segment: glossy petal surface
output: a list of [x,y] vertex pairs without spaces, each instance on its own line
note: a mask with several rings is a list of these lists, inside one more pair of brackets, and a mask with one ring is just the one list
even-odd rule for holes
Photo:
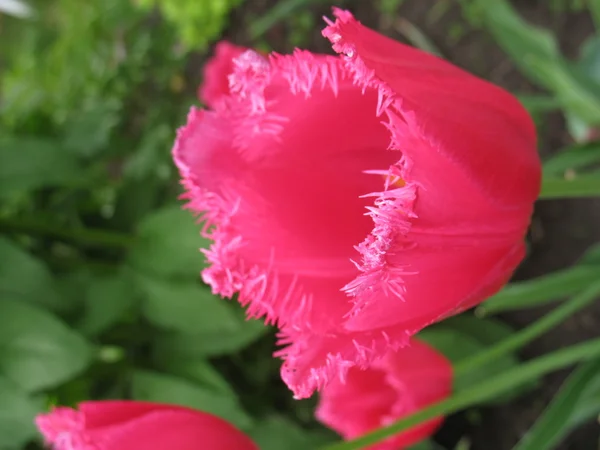
[[315,55],[299,49],[291,55],[262,55],[247,49],[232,60],[228,91],[208,110],[192,109],[186,126],[180,129],[173,153],[185,187],[188,208],[205,219],[205,232],[215,243],[205,252],[210,265],[202,274],[215,293],[228,298],[236,294],[251,317],[262,317],[281,328],[282,377],[298,398],[305,398],[354,366],[367,367],[388,352],[407,345],[411,336],[427,325],[474,306],[499,289],[508,280],[524,254],[524,238],[540,183],[540,167],[533,123],[518,101],[508,93],[438,58],[391,40],[361,25],[347,12],[335,9],[336,18],[323,32],[340,56]]

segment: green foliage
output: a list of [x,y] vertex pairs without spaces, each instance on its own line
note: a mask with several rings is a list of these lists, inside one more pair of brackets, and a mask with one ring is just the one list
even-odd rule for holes
[[21,46],[11,51],[12,63],[9,71],[3,78],[3,108],[6,120],[13,125],[34,112],[66,125],[89,120],[94,116],[103,120],[99,127],[94,127],[95,133],[110,127],[115,115],[124,105],[122,99],[128,87],[118,75],[140,77],[140,63],[150,46],[149,35],[142,37],[136,34],[141,31],[140,22],[129,2],[117,0],[81,4],[74,0],[58,0],[50,3],[40,3],[36,16],[41,23],[29,23],[20,32]]
[[10,380],[0,375],[0,397],[2,400],[0,403],[0,449],[6,450],[20,447],[35,436],[34,418],[39,412],[43,411],[43,399],[29,395],[26,391]]
[[600,84],[578,66],[571,64],[561,55],[555,38],[546,30],[534,27],[530,24],[526,23],[505,0],[500,0],[493,2],[478,0],[486,25],[497,41],[508,54],[525,75],[554,93],[569,114],[588,124],[594,124],[600,116]]
[[576,369],[564,383],[560,390],[539,419],[523,438],[512,450],[532,450],[553,448],[573,429],[600,414],[600,359],[595,359],[587,362]]
[[150,322],[159,327],[191,334],[199,330],[208,333],[221,332],[225,334],[235,332],[238,324],[232,310],[227,303],[214,297],[206,287],[202,287],[196,282],[186,283],[180,282],[176,283],[156,280],[150,277],[137,277],[137,282],[145,297],[143,308],[144,315]]
[[[280,361],[273,358],[275,331],[258,320],[247,320],[239,303],[214,296],[198,275],[207,263],[201,251],[210,245],[195,217],[174,201],[180,192],[169,152],[177,126],[183,122],[189,105],[194,104],[198,73],[188,73],[190,50],[204,51],[221,35],[231,13],[242,0],[110,0],[91,2],[31,0],[33,14],[25,21],[2,15],[2,73],[0,77],[0,230],[5,234],[0,239],[0,449],[14,450],[29,445],[36,436],[32,418],[52,404],[73,405],[87,399],[130,398],[181,404],[218,414],[248,432],[264,450],[317,448],[338,438],[313,420],[315,401],[295,402],[279,378]],[[600,122],[600,39],[591,37],[582,48],[579,60],[571,63],[560,54],[555,38],[548,31],[530,27],[505,1],[462,0],[465,15],[472,24],[485,25],[523,72],[549,92],[520,97],[526,106],[542,118],[546,111],[563,109],[575,137],[589,137],[590,128]],[[448,412],[481,402],[489,405],[510,399],[535,383],[556,361],[522,366],[511,350],[473,371],[458,373],[454,384],[458,395]],[[600,252],[593,247],[577,265],[551,275],[513,284],[484,304],[477,312],[487,314],[535,306],[581,292],[595,280]],[[591,364],[578,370],[526,440],[541,450],[598,411],[598,384]],[[514,330],[497,321],[464,316],[428,328],[419,336],[440,349],[458,368],[483,351],[509,339]],[[569,147],[545,163],[546,188],[563,195],[596,194],[599,156],[595,142]],[[285,21],[286,46],[305,45],[318,27],[313,11],[328,3],[315,0],[279,1],[248,25],[248,35],[265,39],[272,26]],[[434,49],[425,33],[401,21],[400,31],[423,48]],[[383,14],[392,15],[402,2],[395,0],[376,3]],[[588,2],[598,23],[600,2]],[[440,448],[429,440],[415,448],[430,450]],[[580,347],[569,361],[588,358]],[[562,181],[579,180],[566,189]]]
[[58,385],[80,373],[90,365],[94,349],[80,336],[48,312],[23,302],[17,298],[4,296],[0,305],[0,375],[8,378],[27,392],[34,392]]
[[88,336],[96,336],[100,335],[125,318],[127,314],[137,306],[139,295],[135,288],[132,274],[124,270],[117,273],[106,275],[99,275],[86,278],[83,289],[84,295],[82,309],[77,327],[82,333]]
[[570,147],[563,150],[549,160],[544,163],[543,169],[546,176],[555,176],[574,177],[589,168],[597,169],[600,162],[600,145],[597,141],[592,143],[582,144]]
[[185,327],[179,327],[180,333],[166,333],[158,334],[155,338],[157,352],[170,359],[183,359],[212,356],[219,356],[237,352],[250,344],[270,330],[262,322],[252,320],[246,321],[240,308],[238,307],[235,314],[236,320],[236,327],[229,330],[220,329],[211,331],[196,327],[193,333],[185,333]]
[[170,206],[151,213],[140,222],[137,231],[137,240],[129,256],[131,265],[137,269],[151,276],[157,275],[176,278],[183,277],[195,279],[204,265],[204,258],[198,248],[208,248],[210,242],[200,236],[200,226],[195,225],[192,215],[178,206]]
[[[490,319],[479,319],[468,315],[456,316],[426,329],[419,333],[418,337],[439,350],[456,366],[473,356],[498,343],[508,338],[513,334],[514,330],[501,322]],[[495,374],[500,373],[518,365],[519,361],[515,354],[507,353],[500,356],[490,363],[468,371],[455,374],[454,387],[455,391],[461,391],[478,382],[485,380]],[[506,395],[491,399],[492,403],[505,402],[531,388],[533,384],[529,384]]]
[[9,297],[24,301],[38,303],[52,309],[58,309],[62,307],[57,284],[50,272],[43,262],[29,254],[7,239],[0,238],[0,260],[4,263],[0,264],[0,292],[3,297]]
[[[0,391],[0,449],[14,450],[36,437],[32,418],[51,404],[73,405],[86,399],[133,398],[184,404],[218,414],[247,430],[255,423],[238,400],[240,376],[226,377],[222,366],[218,370],[208,358],[240,352],[270,330],[260,322],[247,322],[239,306],[213,296],[198,277],[205,260],[199,248],[209,246],[192,215],[173,202],[179,192],[169,154],[176,127],[184,120],[187,107],[194,102],[196,75],[186,87],[184,53],[176,51],[180,37],[172,23],[161,21],[129,2],[111,0],[80,5],[69,0],[38,4],[35,22],[7,22],[6,30],[15,45],[4,46],[7,67],[0,80],[3,91],[0,145],[0,229],[7,234],[0,239]],[[215,1],[209,27],[197,27],[194,45],[204,45],[222,30],[215,15],[225,18],[227,12]],[[201,340],[194,354],[182,359],[161,351],[167,335],[171,342]],[[258,367],[272,368],[270,350],[257,360]],[[265,414],[274,412],[272,405],[266,404]]]
[[596,244],[588,249],[578,264],[572,267],[533,279],[509,284],[504,289],[481,304],[476,310],[479,316],[497,314],[501,312],[530,308],[543,305],[580,292],[597,280],[600,263],[598,256],[600,252],[600,245]]
[[281,416],[269,416],[251,429],[250,435],[258,445],[261,450],[278,450],[282,449],[291,450],[303,450],[317,448],[318,446],[327,444],[335,439],[333,433],[327,433],[321,430],[317,431],[307,432],[291,421]]
[[322,1],[323,0],[282,0],[274,4],[265,14],[253,20],[250,26],[249,33],[253,39],[259,38],[279,22],[286,19],[292,19],[293,15],[304,8],[308,9],[312,5]]
[[556,12],[569,12],[569,11],[573,12],[582,11],[586,6],[586,2],[589,0],[550,0],[549,4],[551,9]]
[[25,191],[47,186],[64,186],[75,185],[82,181],[80,164],[76,156],[63,152],[60,143],[42,139],[5,137],[0,139],[0,192],[2,196],[8,196]]
[[378,9],[382,15],[392,15],[396,14],[398,9],[402,4],[404,0],[378,0]]
[[217,38],[226,24],[230,11],[237,6],[241,4],[243,0],[205,0],[201,1],[193,0],[136,0],[140,7],[147,9],[156,7],[161,12],[165,19],[172,23],[186,48],[203,51],[211,41]]

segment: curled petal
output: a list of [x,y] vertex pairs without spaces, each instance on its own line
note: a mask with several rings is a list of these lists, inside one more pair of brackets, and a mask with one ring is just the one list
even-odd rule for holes
[[198,98],[205,104],[213,108],[218,104],[219,100],[229,94],[229,81],[228,77],[233,71],[233,60],[248,49],[238,46],[226,41],[220,41],[215,47],[215,54],[207,63],[204,67],[203,72],[203,82],[198,90]]
[[[383,426],[389,425],[403,417],[444,399],[450,395],[452,384],[452,369],[448,360],[434,349],[414,338],[409,345],[396,352],[389,352],[381,359],[374,363],[367,369],[351,368],[344,380],[335,379],[322,390],[316,413],[317,419],[338,432],[346,439],[352,439]],[[371,450],[397,450],[414,444],[433,434],[444,418],[438,417],[403,432],[369,448]]]

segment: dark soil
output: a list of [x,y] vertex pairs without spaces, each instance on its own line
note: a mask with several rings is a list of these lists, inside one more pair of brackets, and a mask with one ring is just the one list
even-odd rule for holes
[[[515,92],[533,92],[537,90],[518,71],[493,40],[483,31],[477,31],[464,21],[457,2],[452,2],[449,8],[439,15],[441,0],[405,0],[395,16],[382,16],[373,0],[346,0],[337,3],[351,10],[362,23],[398,40],[404,40],[396,25],[399,18],[407,20],[422,30],[441,51],[444,57],[467,70]],[[600,241],[600,200],[538,201],[533,222],[530,254],[516,274],[515,279],[526,279],[567,267],[577,260],[590,245]],[[472,450],[509,450],[535,421],[569,371],[545,377],[540,389],[505,406],[482,409],[479,421],[475,426],[462,415],[450,417],[436,438],[439,442],[452,448],[460,438],[470,440]],[[570,57],[576,56],[579,46],[594,30],[588,14],[550,10],[548,0],[522,0],[513,2],[523,15],[532,23],[551,29],[559,39],[563,51]],[[523,358],[530,358],[567,345],[598,336],[600,332],[600,303],[596,303],[527,347],[522,353]],[[258,17],[275,4],[275,0],[247,0],[244,7],[236,11],[227,37],[241,45],[249,42],[245,25],[249,17]],[[571,142],[561,116],[551,113],[546,119],[540,137],[540,151],[545,158]],[[577,430],[561,445],[560,450],[599,450],[600,427],[594,422]],[[315,24],[306,47],[315,51],[331,53],[330,44],[320,36],[321,15],[330,14],[329,8],[318,3],[312,9]],[[289,25],[281,24],[271,29],[264,38],[277,52],[289,52]],[[538,309],[533,311],[515,312],[502,317],[517,328],[524,326],[544,314],[546,310]]]

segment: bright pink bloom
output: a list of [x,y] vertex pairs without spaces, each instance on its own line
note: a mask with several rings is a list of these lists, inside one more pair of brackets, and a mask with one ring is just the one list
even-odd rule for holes
[[233,60],[243,53],[247,49],[232,44],[226,41],[221,41],[215,47],[215,55],[206,64],[203,69],[203,81],[198,90],[198,95],[201,101],[209,107],[214,108],[219,99],[229,94],[229,83],[227,77],[233,70]]
[[222,450],[258,450],[257,446],[244,434],[225,421],[210,414],[178,406],[143,402],[125,401],[91,401],[81,403],[78,410],[62,407],[57,408],[47,414],[39,415],[36,419],[36,424],[48,443],[56,450]]
[[[412,340],[410,346],[401,349],[397,352],[390,352],[383,358],[375,362],[366,371],[355,367],[348,371],[346,383],[336,379],[323,388],[316,413],[318,420],[341,434],[346,439],[352,439],[379,428],[390,424],[405,416],[418,411],[431,404],[441,401],[450,395],[452,386],[452,368],[450,362],[433,348],[417,340]],[[432,435],[444,419],[440,417],[415,427],[374,446],[368,448],[372,450],[398,450],[414,444]]]
[[326,56],[298,50],[291,55],[270,54],[267,58],[248,50],[234,60],[233,72],[229,75],[230,93],[218,100],[212,110],[191,109],[186,126],[179,130],[174,152],[192,210],[202,214],[213,245],[205,252],[210,265],[202,274],[215,293],[228,298],[236,294],[252,318],[263,316],[280,327],[283,359],[282,377],[298,398],[306,397],[354,365],[364,367],[391,350],[407,345],[409,337],[427,325],[476,305],[502,287],[524,255],[523,241],[540,184],[540,169],[533,122],[517,100],[505,91],[438,58],[385,37],[361,25],[347,12],[335,9],[336,21],[323,30],[340,56]]

